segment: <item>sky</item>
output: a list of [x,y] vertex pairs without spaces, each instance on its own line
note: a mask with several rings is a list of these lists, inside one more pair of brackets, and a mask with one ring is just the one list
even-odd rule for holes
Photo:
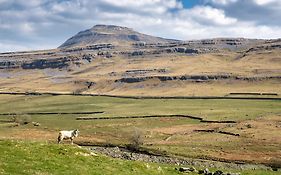
[[265,38],[281,38],[281,0],[0,0],[0,52],[31,50],[46,49],[56,48],[66,40],[80,31],[88,29],[97,24],[107,24],[124,26],[129,27],[146,34],[168,38],[184,40],[200,39],[224,37]]

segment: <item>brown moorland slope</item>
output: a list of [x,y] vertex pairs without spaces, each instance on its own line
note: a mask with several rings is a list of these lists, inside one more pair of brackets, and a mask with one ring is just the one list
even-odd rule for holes
[[28,91],[49,92],[87,93],[115,95],[161,96],[224,96],[233,93],[260,93],[281,94],[280,82],[281,78],[281,40],[267,40],[236,38],[221,38],[191,41],[181,41],[164,39],[139,33],[125,27],[115,26],[98,25],[90,29],[79,33],[67,41],[57,49],[25,52],[0,53],[0,91],[11,92],[24,92]]

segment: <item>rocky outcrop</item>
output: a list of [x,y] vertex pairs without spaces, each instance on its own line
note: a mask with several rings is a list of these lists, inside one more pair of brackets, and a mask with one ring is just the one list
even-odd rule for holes
[[135,70],[128,70],[123,73],[122,76],[131,76],[140,75],[144,75],[148,73],[165,73],[168,71],[165,69],[137,69]]
[[222,172],[224,171],[220,170],[217,170],[213,172],[211,172],[208,168],[197,170],[196,168],[192,167],[182,167],[178,168],[174,168],[180,172],[187,173],[194,173],[204,175],[240,175],[240,173]]
[[189,48],[183,47],[175,47],[173,48],[167,48],[165,51],[168,53],[184,53],[193,54],[197,54],[202,53],[202,49],[201,51],[198,49]]
[[265,40],[252,39],[238,38],[223,38],[219,39],[205,39],[201,40],[181,41],[165,43],[161,43],[143,44],[135,43],[133,46],[137,48],[159,48],[157,49],[166,48],[176,48],[177,52],[186,52],[184,51],[185,49],[184,48],[188,49],[192,49],[196,48],[196,50],[200,50],[208,52],[209,51],[214,51],[222,49],[229,49],[233,50],[242,49],[246,49],[249,47],[259,44],[265,43],[267,41]]
[[38,69],[55,68],[59,68],[59,69],[69,66],[69,60],[66,58],[60,58],[58,59],[48,60],[42,59],[33,61],[29,63],[24,63],[20,66],[24,69]]
[[138,77],[133,77],[123,78],[116,80],[115,81],[115,82],[128,83],[133,83],[142,82],[150,79],[154,79],[162,81],[167,81],[178,80],[185,81],[202,82],[206,82],[214,80],[220,80],[231,79],[235,80],[252,81],[258,81],[270,79],[276,79],[281,80],[281,76],[277,76],[259,77],[243,77],[239,76],[223,75],[187,75],[183,76],[156,76]]
[[[45,69],[49,68],[54,69],[59,69],[66,68],[73,64],[78,65],[85,64],[84,60],[86,60],[86,62],[91,62],[94,57],[92,54],[80,54],[79,56],[75,55],[70,55],[62,57],[55,57],[38,59],[37,57],[41,57],[42,55],[43,54],[36,56],[33,55],[34,59],[18,59],[18,57],[14,56],[10,58],[6,57],[1,61],[0,59],[0,69],[15,69],[19,68],[26,69]],[[7,61],[7,59],[14,60],[12,61]]]
[[117,80],[114,82],[130,83],[142,82],[151,79],[157,79],[161,81],[181,80],[188,81],[194,81],[198,82],[212,80],[223,79],[227,79],[232,77],[229,75],[187,75],[185,76],[158,76],[140,77],[136,77],[122,78],[118,80]]
[[[204,50],[196,49],[181,47],[177,47],[173,48],[164,48],[160,49],[144,50],[146,49],[131,51],[127,51],[115,52],[115,54],[122,55],[133,56],[131,57],[138,56],[153,55],[169,53],[177,53],[190,54],[194,54],[205,53],[213,51],[214,50]],[[101,52],[105,55],[106,55],[107,52]]]
[[278,40],[268,40],[263,43],[259,45],[255,45],[255,46],[249,48],[245,51],[239,56],[235,59],[237,60],[241,59],[249,55],[254,54],[260,52],[262,53],[274,51],[275,50],[280,51],[281,49],[281,43],[280,39]]
[[64,52],[73,52],[82,51],[86,50],[84,51],[91,50],[89,51],[101,50],[105,50],[112,49],[115,47],[111,44],[97,44],[93,45],[89,45],[84,47],[77,47],[64,49],[60,49]]
[[15,63],[17,62],[9,61],[1,61],[0,64],[0,69],[13,69],[21,67],[17,64]]
[[276,49],[281,49],[281,44],[271,44],[269,45],[265,45],[254,47],[249,49],[244,53],[248,53],[258,51],[262,51],[266,50],[268,51]]
[[265,41],[263,40],[254,39],[240,38],[217,38],[215,39],[209,39],[197,40],[187,41],[187,44],[192,45],[196,45],[209,46],[213,47],[214,46],[218,48],[226,48],[233,49],[237,48],[246,47],[253,44],[262,43]]

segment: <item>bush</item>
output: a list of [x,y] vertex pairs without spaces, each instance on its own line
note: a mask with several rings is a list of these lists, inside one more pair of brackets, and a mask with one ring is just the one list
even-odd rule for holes
[[129,147],[128,147],[129,149],[134,151],[138,151],[143,144],[143,139],[142,135],[143,135],[141,131],[137,128],[135,128],[131,137],[129,141],[130,141]]
[[15,115],[13,116],[12,117],[12,122],[16,123],[20,125],[25,125],[31,123],[32,119],[31,120],[31,116],[27,115]]
[[281,159],[277,158],[271,158],[269,161],[268,165],[275,171],[276,171],[281,168]]

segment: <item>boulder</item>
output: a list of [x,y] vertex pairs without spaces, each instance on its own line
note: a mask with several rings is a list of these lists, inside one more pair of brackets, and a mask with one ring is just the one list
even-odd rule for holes
[[179,170],[181,172],[196,172],[196,169],[193,167],[180,167]]
[[218,170],[214,172],[214,175],[223,175],[223,171],[219,170]]
[[36,122],[32,122],[33,126],[37,126],[35,127],[42,125],[40,123]]
[[175,51],[181,53],[185,53],[186,52],[186,48],[184,47],[179,47],[175,48]]

